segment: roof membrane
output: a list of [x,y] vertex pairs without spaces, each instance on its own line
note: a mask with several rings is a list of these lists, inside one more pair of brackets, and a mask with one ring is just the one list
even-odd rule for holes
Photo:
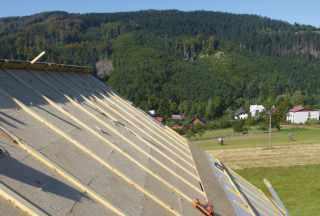
[[0,193],[0,209],[4,209],[12,215],[21,215],[16,206],[29,210],[37,215],[187,215],[197,215],[201,213],[192,207],[192,200],[199,199],[203,202],[212,201],[216,209],[220,211],[220,215],[243,215],[248,210],[242,207],[248,202],[255,207],[258,214],[278,215],[271,202],[256,189],[233,172],[232,177],[237,183],[238,189],[247,194],[246,202],[234,193],[234,189],[227,180],[225,174],[217,169],[214,159],[203,155],[202,151],[189,145],[188,141],[170,129],[156,122],[140,109],[133,107],[131,103],[120,97],[109,87],[82,68],[73,66],[45,65],[31,66],[27,63],[22,67],[14,65],[19,63],[1,61],[0,66],[0,147],[2,153],[0,157],[0,183],[6,186],[16,196],[10,206]]

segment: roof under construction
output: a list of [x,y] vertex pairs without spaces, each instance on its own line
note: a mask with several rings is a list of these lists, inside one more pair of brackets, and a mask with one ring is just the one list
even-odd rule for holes
[[0,212],[6,215],[125,215],[202,215],[192,204],[195,198],[205,203],[209,201],[213,204],[215,215],[285,215],[284,208],[268,198],[260,191],[215,159],[207,155],[171,129],[156,122],[145,113],[114,93],[108,86],[94,77],[88,68],[51,64],[31,64],[24,62],[0,61]]

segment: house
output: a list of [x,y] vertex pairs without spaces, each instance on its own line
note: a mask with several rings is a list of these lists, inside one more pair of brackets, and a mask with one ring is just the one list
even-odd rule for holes
[[164,121],[164,117],[158,116],[153,118],[155,119],[154,120],[159,123],[162,123]]
[[185,119],[185,115],[183,114],[172,114],[171,117],[172,120],[184,120]]
[[153,117],[156,116],[156,111],[154,110],[150,110],[149,109],[148,114]]
[[262,105],[250,105],[249,111],[250,110],[251,117],[257,117],[257,115],[265,110],[265,107]]
[[182,130],[184,127],[183,126],[178,124],[175,124],[171,126],[172,129],[177,130]]
[[204,126],[206,124],[205,121],[200,118],[196,117],[192,119],[192,125],[194,126],[199,125]]
[[235,112],[234,119],[239,120],[243,120],[248,118],[248,115],[243,107],[240,108]]
[[320,120],[320,111],[318,110],[314,110],[305,108],[302,106],[296,106],[289,110],[289,111],[287,115],[287,121],[294,124],[303,124],[307,122],[307,121],[311,119],[316,120]]

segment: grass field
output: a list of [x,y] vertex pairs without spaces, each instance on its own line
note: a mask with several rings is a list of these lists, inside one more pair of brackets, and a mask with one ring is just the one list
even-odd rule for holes
[[212,150],[208,151],[208,152],[222,161],[231,168],[236,169],[240,169],[258,167],[288,167],[292,166],[303,165],[320,164],[320,144],[311,144],[309,145],[301,145],[281,146],[273,147],[272,149],[260,148],[251,148],[229,149]]
[[[232,129],[223,129],[219,130],[215,130],[207,131],[200,136],[196,136],[191,138],[192,141],[197,144],[202,148],[206,150],[223,149],[234,148],[267,147],[269,142],[268,133],[254,129],[249,131],[249,133],[244,135],[238,134],[233,133]],[[284,126],[280,131],[273,131],[272,136],[272,145],[276,146],[287,145],[293,145],[316,144],[320,144],[320,128],[308,126],[304,127],[299,126],[295,127]],[[216,137],[223,136],[225,145],[221,146],[218,142]]]
[[[241,175],[246,179],[264,191],[268,193],[263,183],[264,178],[269,179],[289,210],[290,215],[297,216],[309,216],[320,215],[320,127],[314,126],[283,126],[281,130],[272,133],[272,142],[273,148],[267,150],[268,144],[268,134],[255,129],[251,129],[248,134],[244,135],[235,133],[230,129],[215,130],[207,131],[203,134],[199,136],[192,137],[192,141],[222,161]],[[217,138],[222,136],[225,140],[225,145],[218,144]]]
[[267,192],[266,188],[262,181],[264,177],[271,181],[272,184],[279,194],[285,205],[289,210],[290,216],[311,216],[320,215],[320,165],[308,165],[306,166],[300,166],[281,168],[277,167],[267,168],[254,168],[239,170],[237,172],[252,183],[257,186],[265,192]]

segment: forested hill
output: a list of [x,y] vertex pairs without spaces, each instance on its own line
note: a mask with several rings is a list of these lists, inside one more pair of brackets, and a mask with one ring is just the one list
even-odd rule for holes
[[182,112],[192,116],[196,115],[210,119],[216,118],[241,106],[246,106],[250,103],[273,103],[291,105],[299,103],[305,103],[316,106],[320,104],[320,81],[319,77],[320,55],[320,30],[315,27],[288,23],[257,16],[202,11],[184,12],[174,10],[162,11],[148,11],[94,14],[71,14],[64,12],[49,12],[23,17],[0,18],[0,58],[30,59],[43,50],[47,50],[46,61],[61,63],[85,65],[96,65],[110,75],[108,82],[123,95],[145,109],[155,109],[165,115],[175,112]]
[[[29,57],[35,49],[47,48],[51,48],[55,51],[60,51],[61,45],[70,45],[63,48],[70,53],[73,48],[78,49],[85,47],[91,50],[95,48],[107,49],[106,43],[124,33],[135,31],[145,31],[159,36],[172,38],[184,35],[191,36],[214,36],[220,39],[232,41],[239,47],[258,53],[270,55],[278,55],[299,54],[317,57],[319,56],[320,36],[320,31],[316,27],[301,25],[291,25],[285,22],[272,20],[268,18],[250,15],[237,15],[225,13],[200,11],[190,12],[182,12],[173,10],[165,11],[153,11],[149,11],[97,14],[71,14],[64,12],[50,12],[38,14],[32,16],[5,18],[0,19],[1,52],[1,56],[10,57]],[[60,61],[70,61],[72,60],[64,58],[58,59]],[[81,62],[90,63],[90,59],[87,58]],[[58,58],[53,55],[48,58]]]

